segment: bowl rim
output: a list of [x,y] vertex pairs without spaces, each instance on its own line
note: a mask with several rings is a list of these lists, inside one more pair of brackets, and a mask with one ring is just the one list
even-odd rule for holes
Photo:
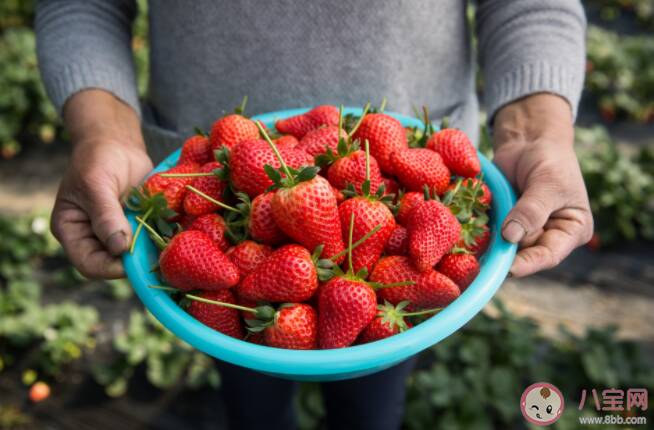
[[[459,329],[480,311],[491,299],[506,277],[517,250],[517,246],[504,241],[498,233],[503,220],[515,203],[516,196],[508,181],[491,161],[479,153],[484,179],[493,194],[493,204],[491,208],[491,240],[487,251],[482,258],[480,273],[470,286],[452,303],[439,313],[407,331],[380,341],[340,349],[299,351],[263,346],[230,337],[203,325],[177,305],[166,292],[148,287],[161,282],[151,269],[156,250],[150,238],[145,234],[139,235],[133,255],[127,252],[122,256],[128,280],[147,309],[168,329],[181,339],[198,349],[219,359],[255,370],[278,375],[327,377],[342,374],[362,372],[376,368],[383,368],[407,358],[439,342]],[[284,110],[253,116],[252,120],[260,120],[269,128],[273,127],[275,121],[305,112],[308,108]],[[161,162],[150,174],[171,168],[176,162],[180,152],[180,148]],[[420,120],[393,112],[385,112],[401,121],[404,126],[424,126]],[[125,210],[133,231],[137,225],[134,212]],[[361,114],[361,108],[344,108],[344,114]]]

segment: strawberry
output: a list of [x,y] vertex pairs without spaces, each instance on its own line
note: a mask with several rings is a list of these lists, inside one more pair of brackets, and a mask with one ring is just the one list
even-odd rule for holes
[[[357,193],[362,193],[361,186],[366,179],[366,156],[364,151],[360,150],[355,150],[339,158],[330,165],[328,172],[328,181],[335,187],[340,190],[346,189],[348,184],[352,184]],[[382,178],[378,163],[373,157],[369,158],[370,193],[374,194],[376,193],[382,183]]]
[[346,198],[342,191],[338,189],[331,185],[332,191],[339,205],[346,200]]
[[250,240],[246,240],[228,249],[226,254],[239,270],[242,277],[246,276],[257,268],[266,258],[272,254],[273,250],[272,248],[266,245],[260,244]]
[[201,165],[213,161],[213,156],[209,142],[209,140],[204,135],[194,135],[187,139],[182,146],[181,153],[178,161],[178,165],[193,163]]
[[476,149],[463,131],[456,129],[446,128],[434,134],[427,142],[426,147],[440,154],[444,163],[451,172],[457,176],[470,177],[476,176],[482,171]]
[[266,192],[255,197],[252,201],[249,214],[248,230],[251,237],[256,240],[272,246],[277,245],[287,240],[287,237],[277,225],[272,216],[272,208],[271,204],[275,192]]
[[168,208],[179,213],[183,205],[183,200],[186,193],[185,186],[189,184],[193,181],[194,177],[165,177],[160,174],[182,174],[195,173],[199,170],[200,166],[194,163],[188,163],[176,166],[164,172],[154,174],[147,179],[143,185],[143,189],[151,196],[162,193],[167,202]]
[[303,302],[309,299],[315,292],[318,286],[318,276],[316,267],[311,254],[306,248],[298,245],[286,245],[277,249],[254,270],[246,276],[237,288],[238,295],[248,300],[275,302]]
[[451,253],[444,256],[438,264],[437,266],[437,270],[455,282],[463,292],[468,287],[479,273],[480,269],[479,263],[474,255],[466,253]]
[[187,214],[181,214],[177,219],[177,221],[183,229],[188,229],[188,228],[197,218],[198,217]]
[[[187,309],[187,312],[199,321],[209,327],[226,335],[239,339],[243,339],[244,335],[244,330],[238,310],[228,307],[219,306],[195,300],[191,300],[190,304]],[[232,290],[226,289],[213,291],[203,291],[197,294],[200,297],[206,299],[233,304],[237,304]]]
[[408,148],[406,133],[404,128],[398,120],[388,115],[381,113],[366,114],[354,134],[353,137],[361,142],[369,141],[371,155],[376,159],[383,173],[388,174],[394,174],[394,168],[390,158],[392,153]]
[[318,330],[317,325],[318,317],[315,310],[308,304],[287,303],[280,306],[275,315],[272,324],[263,330],[265,342],[268,346],[280,348],[301,350],[312,349],[316,349],[317,345],[317,334]]
[[333,278],[326,283],[322,289],[319,298],[318,328],[319,338],[319,345],[321,349],[343,348],[352,344],[361,332],[375,317],[377,300],[375,292],[366,282],[355,277],[341,276]]
[[300,142],[297,138],[291,135],[282,135],[274,140],[275,144],[280,148],[285,148],[289,149],[297,147]]
[[[265,164],[276,168],[280,167],[280,163],[266,141],[262,140],[250,140],[239,143],[232,148],[229,161],[229,176],[232,183],[235,188],[247,194],[252,198],[266,191],[273,183],[264,170]],[[294,168],[313,165],[313,158],[304,151],[296,148],[287,149],[283,148],[278,150],[288,166]]]
[[444,193],[450,181],[450,172],[443,162],[439,154],[424,148],[412,148],[401,151],[397,151],[392,154],[390,158],[395,174],[402,185],[409,191],[418,191],[423,190],[424,186],[428,186],[430,190],[434,190],[439,195]]
[[481,179],[475,178],[458,178],[455,183],[451,184],[443,197],[442,202],[450,209],[460,222],[465,223],[474,218],[478,219],[477,224],[486,224],[488,219],[487,213],[492,197],[491,192]]
[[385,304],[377,306],[378,312],[374,319],[366,326],[357,339],[357,343],[362,344],[371,342],[383,339],[405,331],[413,326],[410,322],[405,321],[404,316],[403,309],[409,302],[403,302],[395,306],[387,302]]
[[310,131],[303,136],[296,148],[302,149],[314,157],[325,153],[329,147],[333,152],[336,150],[339,142],[339,138],[347,139],[347,133],[337,125],[331,125],[318,128]]
[[[223,194],[227,187],[227,182],[222,179],[222,164],[216,160],[205,164],[199,169],[199,173],[215,173],[210,176],[195,177],[191,185],[196,189],[216,200],[223,202]],[[183,204],[185,212],[191,215],[198,216],[216,211],[222,208],[194,192],[190,192],[185,195]]]
[[290,134],[300,139],[310,131],[324,125],[338,125],[339,121],[339,114],[338,110],[335,106],[325,105],[314,107],[314,108],[305,113],[277,121],[275,126],[278,131],[283,134]]
[[344,245],[341,235],[333,233],[340,230],[341,226],[336,198],[328,181],[320,176],[315,176],[309,180],[298,182],[290,182],[275,193],[272,200],[272,214],[275,221],[282,231],[291,238],[309,249],[314,249],[320,245],[324,245],[323,257],[328,258],[343,251]]
[[461,233],[461,226],[456,218],[448,208],[436,200],[427,200],[416,207],[412,210],[407,224],[408,246],[409,255],[420,272],[429,271],[458,241]]
[[206,234],[218,247],[221,251],[225,252],[231,246],[227,240],[226,235],[227,227],[222,217],[217,214],[211,213],[200,216],[190,223],[186,230],[195,231],[200,231]]
[[199,289],[208,290],[215,290],[235,286],[239,280],[238,268],[231,262],[209,236],[202,232],[193,230],[180,232],[172,238],[160,255],[159,264],[161,273],[170,285],[184,291]]
[[258,127],[254,121],[239,114],[230,114],[219,119],[213,123],[209,138],[211,149],[214,150],[219,149],[222,145],[230,149],[241,142],[259,139],[259,134]]
[[359,246],[352,251],[353,271],[357,272],[364,267],[370,272],[382,253],[386,244],[396,225],[392,212],[384,203],[369,196],[358,196],[347,200],[340,205],[338,210],[341,222],[342,233],[345,240],[347,236],[350,217],[354,215],[353,241],[357,241],[377,226],[381,225],[380,229]]
[[423,192],[411,191],[413,192],[408,192],[401,195],[396,216],[397,222],[406,227],[411,212],[416,206],[425,201],[425,197]]
[[[409,301],[408,310],[414,310],[430,308],[445,307],[460,295],[460,289],[455,283],[444,275],[434,270],[430,270],[423,272],[418,271],[409,258],[402,256],[390,256],[380,259],[370,276],[370,282],[381,284],[377,291],[380,298],[393,304],[397,304],[403,301]],[[405,281],[412,281],[416,284],[388,287],[383,286]]]
[[46,383],[42,381],[36,381],[30,388],[28,396],[30,401],[33,403],[38,403],[45,400],[50,396],[51,392],[50,386]]
[[407,255],[408,251],[408,240],[406,228],[398,224],[393,231],[386,242],[384,250],[387,255]]

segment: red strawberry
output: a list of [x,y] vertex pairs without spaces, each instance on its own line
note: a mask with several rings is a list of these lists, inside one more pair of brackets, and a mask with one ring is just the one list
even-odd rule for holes
[[231,262],[209,236],[202,232],[193,230],[194,231],[183,231],[175,235],[160,255],[159,262],[161,274],[170,285],[184,291],[199,289],[208,290],[215,290],[235,286],[239,280],[238,268]]
[[250,209],[248,229],[251,237],[256,240],[272,246],[277,245],[287,240],[287,237],[277,225],[272,216],[272,209],[271,205],[274,194],[273,191],[257,195],[252,201]]
[[272,325],[268,326],[263,332],[265,341],[268,346],[280,348],[301,350],[316,349],[317,345],[317,334],[318,330],[317,325],[318,317],[315,310],[308,304],[287,303],[280,306],[275,315]]
[[384,203],[369,196],[357,196],[342,203],[338,208],[343,236],[346,241],[349,234],[350,219],[354,214],[353,241],[355,242],[362,238],[377,226],[381,225],[380,229],[359,246],[352,250],[352,269],[355,273],[364,267],[369,273],[383,252],[385,244],[395,228],[395,222],[392,212]]
[[182,146],[181,153],[179,158],[178,165],[189,163],[195,163],[201,165],[208,163],[214,159],[208,139],[204,136],[200,135],[194,135],[187,139]]
[[416,284],[410,285],[381,288],[377,290],[380,298],[394,304],[398,304],[404,301],[410,301],[407,310],[429,309],[445,307],[460,295],[460,289],[455,283],[444,275],[434,270],[430,270],[421,273],[416,269],[408,258],[403,256],[391,256],[381,258],[370,276],[370,281],[382,284],[391,284],[399,282],[412,281]]
[[389,303],[378,305],[378,312],[374,319],[364,329],[360,334],[357,340],[359,344],[367,343],[383,339],[407,330],[413,326],[410,322],[405,321],[402,309],[406,306],[407,302],[399,304],[397,307]]
[[[227,188],[227,182],[222,180],[217,174],[210,176],[195,177],[191,185],[196,189],[216,200],[223,202],[223,194]],[[184,201],[184,210],[187,214],[198,216],[214,212],[222,208],[194,192],[187,192]],[[213,161],[205,164],[200,168],[199,173],[211,173],[223,167],[221,163],[217,161]]]
[[436,200],[429,200],[420,204],[412,211],[407,224],[408,246],[409,254],[416,267],[422,272],[430,270],[459,240],[461,232],[461,226],[456,218],[448,208]]
[[333,186],[331,186],[333,193],[339,205],[346,200],[346,198],[342,191],[338,189]]
[[201,216],[195,219],[185,230],[200,231],[206,234],[218,247],[221,251],[225,252],[230,246],[225,235],[227,227],[222,217],[218,214],[210,213]]
[[222,145],[230,149],[239,143],[251,140],[255,140],[259,138],[259,131],[255,122],[250,119],[238,114],[231,114],[221,118],[214,122],[212,126],[209,139],[212,150],[219,149]]
[[408,148],[408,144],[405,130],[398,120],[388,115],[381,113],[373,113],[365,116],[353,137],[361,142],[369,141],[371,155],[376,159],[382,171],[387,174],[393,174],[395,171],[390,158],[392,153]]
[[300,139],[310,131],[324,125],[338,125],[339,121],[339,111],[335,106],[323,105],[314,108],[305,113],[277,121],[275,126],[278,131],[283,134],[290,134]]
[[[238,310],[232,308],[220,306],[199,301],[192,300],[187,310],[189,314],[204,324],[226,335],[239,339],[243,339],[244,335],[243,325]],[[201,298],[233,304],[237,303],[231,290],[225,289],[214,291],[203,291],[197,295]]]
[[[238,144],[231,150],[229,163],[230,167],[230,180],[235,188],[247,194],[252,198],[266,191],[273,183],[264,170],[264,165],[270,165],[275,168],[279,168],[280,164],[271,148],[265,140],[250,140]],[[313,165],[313,158],[304,151],[296,148],[280,148],[279,151],[288,166],[294,168]]]
[[277,249],[241,282],[237,288],[239,296],[249,300],[275,302],[304,302],[312,296],[318,287],[318,276],[311,253],[300,245],[286,245]]
[[244,340],[248,342],[264,346],[266,345],[265,342],[264,333],[262,332],[248,332],[245,337]]
[[479,263],[474,255],[465,253],[451,253],[444,256],[438,264],[437,266],[437,270],[455,282],[459,287],[463,291],[469,286],[479,273],[480,267]]
[[328,181],[320,176],[315,176],[311,179],[296,183],[288,187],[282,187],[274,195],[272,201],[272,213],[275,221],[282,231],[291,238],[309,249],[314,249],[320,245],[324,245],[322,258],[328,258],[343,251],[344,245],[341,235],[333,233],[340,231],[341,226],[336,198]]
[[444,193],[450,182],[450,172],[443,162],[440,156],[433,151],[423,148],[412,148],[402,151],[396,151],[391,156],[394,172],[401,184],[409,191],[419,191],[423,190],[425,185],[438,194]]
[[387,255],[407,255],[408,251],[408,240],[406,228],[400,225],[396,225],[395,229],[393,231],[387,241],[384,250]]
[[274,140],[275,144],[280,148],[285,148],[289,149],[294,148],[300,143],[299,140],[295,137],[291,135],[283,135]]
[[[194,178],[190,177],[183,177],[175,178],[163,177],[158,173],[149,177],[143,184],[143,188],[151,195],[162,193],[167,202],[168,208],[178,213],[181,211],[186,190],[185,186],[191,183]],[[200,165],[193,163],[187,163],[185,164],[176,166],[162,173],[173,174],[181,174],[194,173],[198,171]]]
[[273,250],[272,248],[266,245],[260,244],[250,240],[246,240],[228,249],[226,254],[239,270],[242,277],[247,275],[258,267],[266,258],[272,254]]
[[374,290],[364,281],[345,277],[335,277],[328,281],[322,289],[319,298],[318,328],[319,336],[319,345],[321,349],[343,348],[352,344],[360,333],[375,317],[377,300]]
[[396,213],[397,222],[404,226],[408,223],[409,217],[412,211],[416,206],[425,201],[425,197],[423,192],[412,191],[414,192],[408,192],[403,194],[400,199],[397,214]]
[[440,154],[445,164],[452,173],[458,176],[469,177],[477,176],[481,171],[480,163],[476,150],[465,133],[457,129],[446,128],[434,134],[427,142],[426,147]]
[[[329,168],[328,173],[329,182],[335,187],[340,190],[346,189],[348,184],[352,184],[357,193],[362,194],[361,186],[366,179],[366,158],[365,151],[357,150],[337,159]],[[370,157],[369,167],[370,171],[370,193],[375,194],[382,183],[382,178],[378,163],[373,157]]]
[[298,149],[303,149],[313,157],[325,153],[329,147],[332,151],[336,151],[340,137],[346,139],[347,137],[347,133],[336,125],[325,126],[310,131],[304,135],[297,146]]

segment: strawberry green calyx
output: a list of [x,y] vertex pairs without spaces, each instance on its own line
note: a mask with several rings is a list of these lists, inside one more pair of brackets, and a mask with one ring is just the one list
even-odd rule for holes
[[414,105],[414,115],[423,122],[423,126],[422,130],[417,127],[408,128],[409,132],[408,135],[409,147],[414,148],[425,148],[428,141],[436,131],[431,120],[429,118],[429,114],[427,106],[422,106],[422,113],[419,112]]
[[277,147],[261,124],[258,120],[256,124],[261,134],[272,149],[273,153],[280,163],[280,169],[276,169],[269,165],[265,165],[264,169],[269,178],[273,181],[272,189],[284,187],[291,188],[299,183],[313,179],[317,174],[320,168],[316,166],[309,166],[298,169],[291,168],[286,164]]
[[245,111],[248,100],[248,96],[246,95],[245,95],[242,100],[241,104],[237,107],[234,109],[234,113],[240,115],[244,116]]
[[134,217],[139,224],[139,225],[146,229],[150,234],[155,244],[160,250],[165,248],[168,243],[157,231],[148,224],[143,219],[138,216]]
[[394,194],[385,194],[385,184],[383,183],[379,186],[374,194],[370,193],[371,189],[370,170],[370,153],[368,140],[366,138],[365,143],[365,180],[361,185],[361,194],[358,193],[352,184],[348,184],[347,188],[342,191],[345,196],[350,197],[362,196],[372,201],[379,201],[390,207],[394,199]]
[[458,178],[453,189],[446,192],[442,199],[442,203],[450,208],[459,221],[463,223],[468,221],[474,217],[480,218],[486,224],[488,220],[486,213],[488,206],[480,202],[484,194],[483,185],[483,173],[478,180],[474,181],[467,178]]
[[[138,213],[149,224],[155,227],[166,237],[170,237],[175,233],[174,224],[168,221],[178,215],[175,211],[169,208],[168,203],[163,193],[159,192],[155,194],[151,194],[145,189],[141,189],[134,187],[125,202],[125,206],[129,209]],[[133,241],[137,240],[134,237]]]
[[382,322],[387,324],[392,329],[397,328],[399,332],[406,331],[409,327],[405,320],[406,317],[419,316],[436,313],[442,310],[442,308],[438,308],[423,310],[412,312],[406,312],[402,311],[411,303],[408,301],[402,301],[395,306],[387,301],[384,302],[386,303],[378,305],[378,316],[382,318]]

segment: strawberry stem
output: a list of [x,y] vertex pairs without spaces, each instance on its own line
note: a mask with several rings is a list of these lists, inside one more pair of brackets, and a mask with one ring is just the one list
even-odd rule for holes
[[353,273],[352,250],[353,239],[354,219],[355,217],[353,212],[351,215],[349,226],[348,237],[348,266],[349,264],[348,272]]
[[[376,226],[361,238],[352,244],[351,248],[354,249],[361,245],[364,242],[381,229],[382,226],[383,225],[379,224]],[[347,253],[349,248],[348,246],[348,249],[346,249],[330,257],[331,260],[336,260]]]
[[240,212],[238,209],[228,205],[213,198],[205,193],[194,187],[190,185],[186,185],[186,188],[196,194],[202,197],[208,201],[218,206],[230,211],[236,212]]
[[[136,229],[131,243],[129,253],[133,254],[135,246],[137,239],[139,236],[143,227],[143,224],[139,223],[139,224]],[[151,214],[154,208],[152,205],[145,213],[143,216],[143,221],[146,222]]]
[[357,122],[351,131],[348,133],[348,137],[349,137],[353,136],[361,124],[365,116],[370,108],[370,102],[368,102],[364,107],[362,114]]
[[365,141],[365,180],[369,182],[370,180],[370,159],[369,142],[367,138]]
[[179,292],[179,290],[175,288],[167,286],[155,285],[148,285],[148,289],[149,288],[166,291],[169,292]]
[[391,283],[387,284],[383,284],[373,283],[374,288],[376,289],[389,288],[403,286],[409,286],[414,285],[417,283],[414,281],[402,281],[400,282]]
[[412,312],[404,313],[406,312],[401,312],[398,314],[402,316],[402,317],[406,317],[423,315],[431,313],[435,313],[439,312],[444,308],[432,308],[434,309],[430,309]]
[[162,248],[166,246],[166,242],[156,230],[149,225],[141,218],[137,216],[135,218],[137,222],[139,222],[153,237],[153,238],[158,246]]
[[186,297],[192,300],[206,303],[211,304],[218,305],[234,309],[253,313],[257,313],[257,309],[239,305],[218,301],[208,299],[190,294],[185,294],[185,298]]
[[248,97],[249,96],[245,95],[242,100],[241,104],[235,109],[235,113],[239,115],[243,115],[245,111],[246,106],[248,101]]
[[196,172],[192,173],[162,173],[158,175],[165,178],[176,178],[197,177],[206,177],[213,176],[216,174],[212,172]]
[[387,102],[387,98],[384,96],[380,105],[379,110],[380,113],[383,113],[385,109]]
[[260,132],[269,145],[273,151],[277,159],[279,160],[280,164],[286,175],[291,181],[295,179],[291,173],[288,167],[284,161],[276,145],[272,141],[267,133],[257,120],[256,124]]
[[339,136],[339,140],[340,138],[340,130],[342,130],[343,124],[343,110],[344,108],[342,104],[340,105],[339,106],[339,117],[338,122]]

